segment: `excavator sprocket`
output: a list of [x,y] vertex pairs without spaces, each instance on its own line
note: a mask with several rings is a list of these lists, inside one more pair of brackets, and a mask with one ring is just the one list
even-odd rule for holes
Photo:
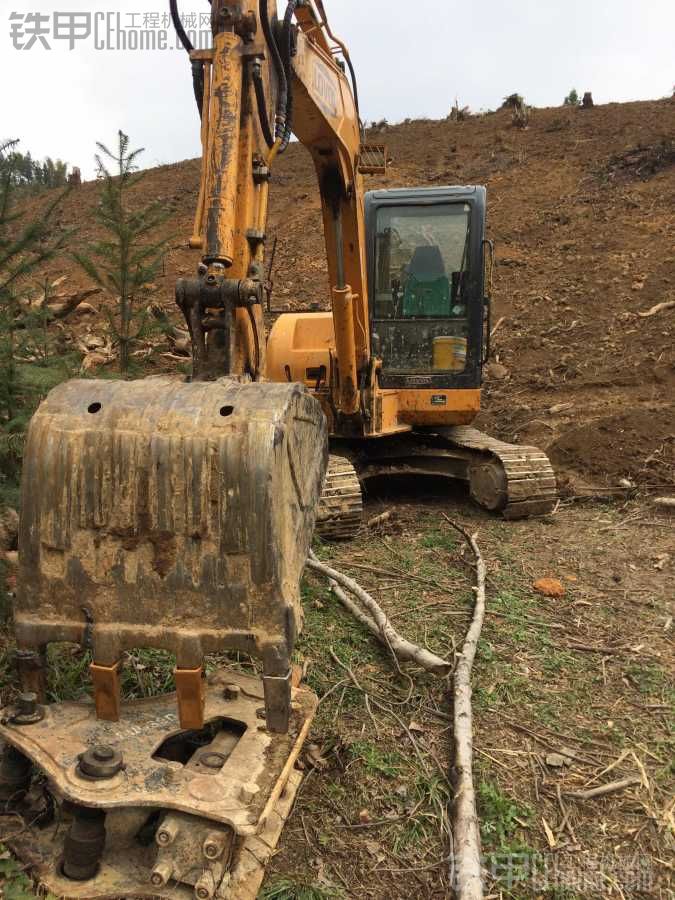
[[326,541],[345,540],[352,539],[361,525],[363,505],[362,491],[356,470],[350,460],[344,456],[330,455],[326,477],[317,512],[316,531]]

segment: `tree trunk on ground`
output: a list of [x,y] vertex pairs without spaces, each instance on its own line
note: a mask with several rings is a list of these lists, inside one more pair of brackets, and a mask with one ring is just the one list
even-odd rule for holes
[[[306,565],[327,577],[333,591],[346,608],[388,647],[399,661],[412,661],[434,674],[442,676],[449,674],[451,667],[451,663],[401,637],[391,624],[385,613],[373,598],[355,581],[342,573],[319,561],[311,552]],[[338,583],[358,599],[365,609],[361,608],[338,587]]]
[[453,778],[455,789],[453,812],[454,862],[454,881],[457,900],[483,900],[483,883],[481,869],[481,846],[472,769],[473,745],[471,672],[482,628],[485,611],[485,595],[486,567],[475,538],[446,516],[446,520],[463,535],[473,552],[476,563],[476,578],[474,615],[455,668],[453,692],[454,750]]

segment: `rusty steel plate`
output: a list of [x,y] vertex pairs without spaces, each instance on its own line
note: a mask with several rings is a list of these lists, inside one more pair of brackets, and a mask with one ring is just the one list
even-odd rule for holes
[[[284,788],[302,746],[317,705],[317,697],[308,690],[292,689],[291,722],[288,734],[271,733],[265,726],[262,680],[221,669],[209,678],[205,690],[205,724],[225,719],[225,729],[217,733],[212,743],[197,750],[188,765],[170,759],[153,757],[172,735],[181,735],[175,694],[123,702],[120,722],[98,721],[92,701],[67,702],[46,706],[43,720],[29,725],[13,725],[8,721],[9,709],[1,710],[0,738],[18,748],[44,772],[56,796],[80,805],[111,810],[129,807],[179,811],[229,825],[239,835],[251,835],[260,832]],[[111,777],[97,781],[85,778],[77,772],[80,754],[100,744],[122,753],[125,768]],[[213,756],[222,758],[222,768],[213,767]]]
[[[61,871],[61,861],[66,831],[58,818],[50,827],[38,829],[28,824],[26,829],[17,829],[16,817],[0,819],[0,840],[7,844],[30,869],[40,888],[54,896],[75,900],[118,900],[122,898],[184,900],[194,897],[194,887],[173,880],[163,888],[151,887],[149,876],[155,862],[156,845],[140,846],[134,838],[134,832],[144,817],[135,810],[120,810],[108,814],[106,825],[108,836],[98,876],[85,882],[75,882],[64,877]],[[279,798],[270,811],[266,824],[260,834],[241,838],[228,873],[229,879],[218,889],[217,896],[223,900],[256,900],[266,867],[277,847],[283,827],[291,811],[302,777],[301,771],[293,770]]]

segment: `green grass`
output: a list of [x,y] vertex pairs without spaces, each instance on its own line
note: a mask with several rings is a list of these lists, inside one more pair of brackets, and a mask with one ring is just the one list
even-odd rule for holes
[[417,771],[408,807],[412,804],[418,810],[414,818],[403,824],[394,841],[394,852],[397,854],[410,848],[421,847],[427,843],[438,839],[439,823],[447,821],[447,812],[451,806],[453,794],[449,781],[436,773],[427,775]]
[[53,387],[73,376],[79,367],[81,359],[81,353],[70,352],[56,358],[52,358],[46,363],[21,364],[18,368],[22,385],[29,391],[45,396]]
[[514,800],[502,790],[496,782],[488,780],[480,780],[477,790],[477,802],[481,836],[486,867],[497,883],[505,890],[506,896],[517,898],[518,894],[511,893],[509,889],[515,887],[521,882],[525,883],[529,881],[532,875],[532,867],[540,856],[520,837],[520,832],[532,821],[533,815],[529,807]]
[[4,505],[19,508],[19,482],[25,432],[31,417],[38,404],[53,388],[73,375],[79,366],[81,354],[70,352],[50,359],[43,363],[20,363],[16,369],[17,376],[15,406],[12,421],[0,423],[0,508]]
[[528,677],[515,671],[512,665],[495,656],[495,660],[485,668],[481,667],[477,676],[474,691],[474,697],[477,708],[507,705],[512,707],[522,702],[531,692],[531,682]]
[[503,614],[506,621],[517,622],[521,620],[529,614],[533,605],[533,600],[519,591],[512,588],[503,588],[494,596],[490,600],[490,608]]
[[[123,699],[133,699],[158,695],[175,691],[173,671],[175,667],[175,656],[167,651],[152,649],[141,649],[125,654],[121,680]],[[48,682],[47,689],[49,702],[80,700],[91,693],[89,669],[92,660],[90,652],[83,650],[78,644],[60,643],[51,643],[48,648]]]
[[554,674],[558,674],[566,670],[577,668],[578,661],[573,654],[567,651],[551,649],[542,656],[541,661],[541,665],[544,672],[550,675]]
[[432,837],[434,833],[431,829],[438,828],[432,823],[428,823],[419,818],[416,818],[404,823],[394,839],[393,848],[394,853],[398,855],[410,849],[421,847]]
[[[20,495],[20,486],[17,480],[7,475],[0,471],[0,509],[7,507],[17,509],[19,505]],[[3,448],[2,434],[0,434],[0,469],[2,465]]]
[[336,887],[327,888],[296,882],[286,878],[274,880],[263,887],[259,896],[259,900],[340,900],[344,897],[344,893]]
[[645,664],[633,663],[626,668],[625,673],[636,685],[638,689],[643,695],[659,696],[671,695],[671,700],[675,701],[675,697],[673,693],[672,685],[663,669],[654,664]]
[[553,702],[543,701],[535,705],[537,721],[546,726],[553,727],[559,725],[559,709],[555,706]]
[[175,691],[174,671],[176,664],[176,659],[174,654],[168,651],[153,649],[142,649],[131,652],[126,655],[122,681],[122,695],[129,699],[135,699],[169,693]]
[[[339,602],[331,593],[324,580],[310,575],[302,581],[302,598],[305,615],[304,626],[294,653],[294,660],[299,663],[308,660],[312,661],[305,681],[320,697],[338,681],[348,677],[344,671],[338,670],[329,653],[331,647],[340,659],[354,671],[365,665],[374,664],[380,667],[388,667],[385,650],[367,630],[343,609]],[[348,685],[345,701],[362,703],[361,693]]]
[[477,798],[482,840],[486,849],[499,851],[501,853],[523,853],[527,848],[517,834],[523,827],[520,823],[530,824],[532,813],[529,807],[517,802],[501,790],[496,781],[482,780],[478,783]]
[[396,777],[402,771],[402,757],[398,752],[383,751],[378,747],[366,741],[357,741],[351,744],[349,751],[352,757],[361,761],[368,773],[375,776],[380,775],[390,778]]
[[419,542],[420,547],[428,549],[435,549],[448,552],[454,551],[457,545],[457,539],[451,534],[438,530],[431,530],[422,536]]
[[81,699],[91,692],[89,677],[89,666],[91,662],[91,655],[89,651],[84,651],[78,644],[64,643],[51,643],[47,649],[47,702],[73,701]]
[[[23,866],[0,844],[0,896],[6,900],[34,900],[36,894],[32,880],[25,874]],[[57,900],[52,894],[41,894],[43,900]]]

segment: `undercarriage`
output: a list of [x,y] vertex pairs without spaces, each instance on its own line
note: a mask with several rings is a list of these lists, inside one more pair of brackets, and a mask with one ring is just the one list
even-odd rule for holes
[[557,498],[555,474],[546,454],[537,448],[510,444],[498,440],[472,427],[458,426],[425,431],[414,431],[395,436],[358,442],[337,441],[330,459],[326,484],[322,495],[317,525],[318,533],[327,540],[350,538],[359,526],[362,502],[357,486],[367,484],[368,480],[385,476],[425,476],[440,477],[467,482],[473,500],[480,506],[507,519],[515,519],[546,515],[554,508]]

